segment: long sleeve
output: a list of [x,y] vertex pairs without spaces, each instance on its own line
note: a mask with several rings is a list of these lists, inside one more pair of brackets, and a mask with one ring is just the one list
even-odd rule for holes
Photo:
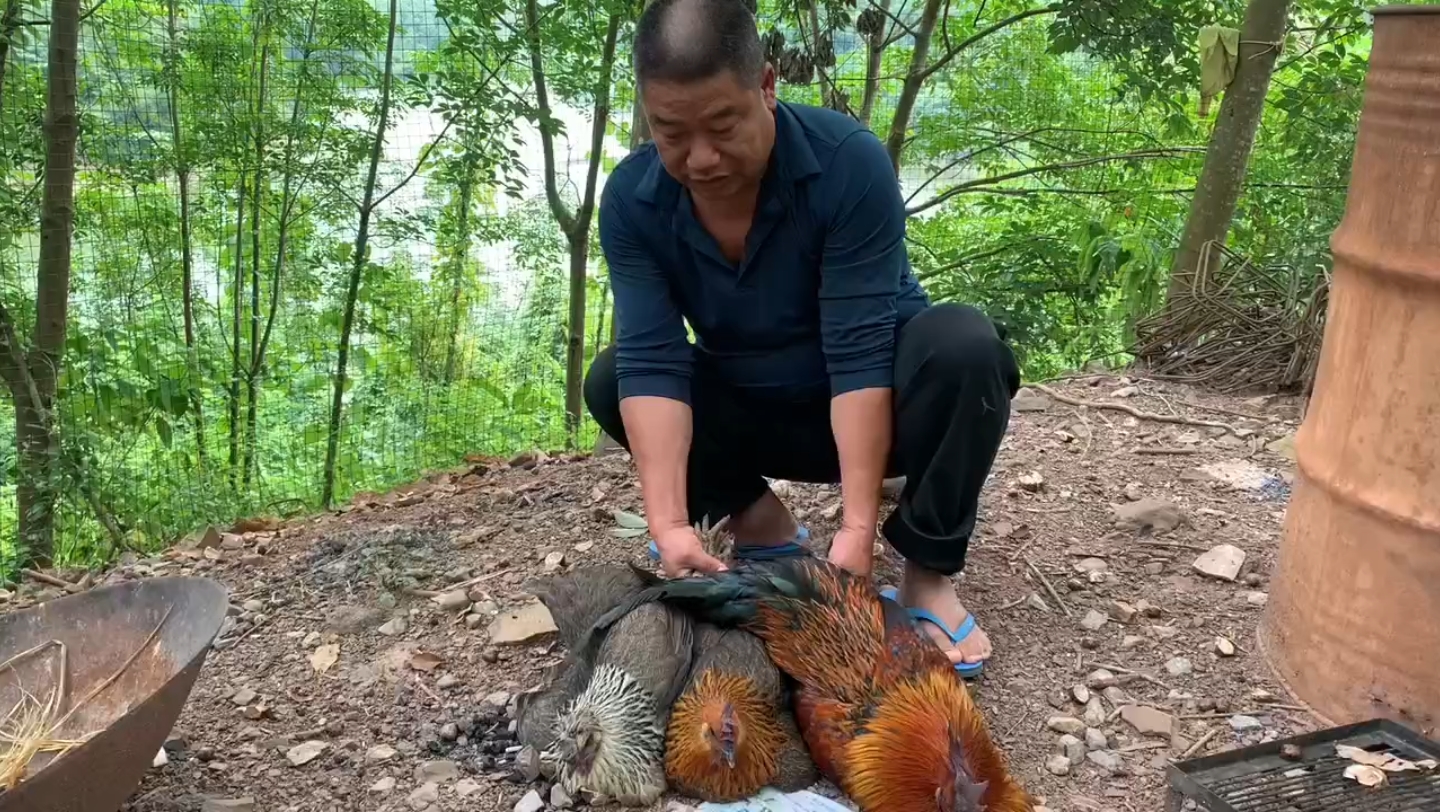
[[897,314],[895,302],[906,263],[904,202],[889,157],[878,138],[867,130],[848,136],[837,149],[834,159],[837,176],[834,188],[826,189],[824,199],[834,206],[830,213],[821,261],[820,304],[821,333],[832,397],[859,389],[886,388],[892,386]]
[[602,193],[598,227],[601,247],[608,266],[615,307],[617,334],[617,376],[620,399],[635,396],[658,396],[689,403],[693,356],[681,314],[662,270],[644,244],[644,240],[631,215],[631,204],[612,176]]

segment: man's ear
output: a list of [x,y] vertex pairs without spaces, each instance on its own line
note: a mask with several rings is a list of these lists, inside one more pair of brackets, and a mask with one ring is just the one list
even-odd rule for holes
[[773,64],[767,61],[762,71],[761,83],[760,84],[763,98],[768,109],[774,111],[776,104],[776,72]]

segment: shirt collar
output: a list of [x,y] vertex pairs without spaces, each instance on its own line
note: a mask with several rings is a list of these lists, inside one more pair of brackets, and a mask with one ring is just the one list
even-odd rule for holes
[[[775,144],[772,150],[772,160],[779,175],[793,184],[820,174],[821,170],[804,128],[797,116],[788,104],[777,100],[775,112],[776,130]],[[655,159],[636,187],[636,198],[651,204],[673,207],[681,187],[666,171],[657,154]]]

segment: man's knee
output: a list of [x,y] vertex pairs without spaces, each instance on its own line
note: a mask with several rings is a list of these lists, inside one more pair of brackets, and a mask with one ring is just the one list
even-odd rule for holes
[[926,356],[926,365],[932,373],[959,382],[977,375],[988,376],[1000,375],[1013,395],[1018,390],[1020,375],[1016,358],[1000,327],[984,313],[973,306],[956,303],[940,303],[927,308],[915,316],[907,326],[902,341],[913,345]]
[[588,413],[604,431],[612,437],[617,437],[623,426],[620,415],[615,346],[611,345],[597,353],[586,375],[583,386],[583,396]]

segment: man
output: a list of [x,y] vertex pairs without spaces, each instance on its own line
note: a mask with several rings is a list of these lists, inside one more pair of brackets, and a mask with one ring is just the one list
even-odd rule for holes
[[[979,672],[991,646],[956,596],[950,577],[962,569],[981,491],[1005,431],[1020,376],[1014,356],[990,320],[972,307],[930,304],[906,259],[904,203],[888,155],[876,136],[837,111],[776,102],[774,69],[764,58],[754,18],[739,0],[653,0],[638,23],[634,46],[636,79],[654,140],[619,163],[603,190],[598,227],[616,304],[617,344],[597,355],[584,385],[588,410],[603,429],[632,453],[638,470],[648,524],[667,575],[724,568],[704,551],[691,523],[728,517],[739,559],[800,553],[807,534],[770,490],[764,477],[840,484],[843,518],[828,559],[858,574],[870,574],[884,477],[904,474],[907,482],[882,532],[907,563],[897,595],[967,677]],[[686,319],[698,340],[687,341]]]

